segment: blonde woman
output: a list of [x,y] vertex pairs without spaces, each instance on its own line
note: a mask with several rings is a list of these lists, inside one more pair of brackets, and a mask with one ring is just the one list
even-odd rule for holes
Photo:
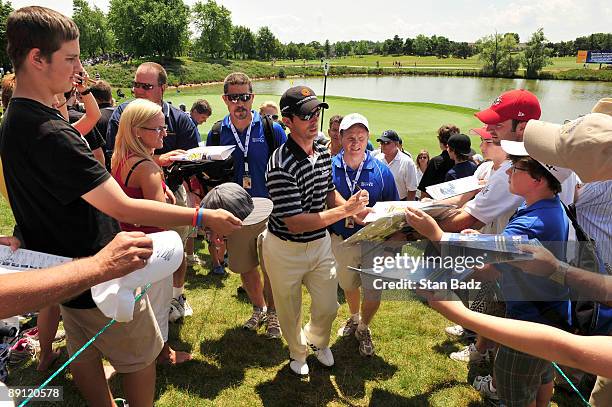
[[[163,140],[166,135],[165,119],[160,106],[145,99],[136,99],[130,103],[122,113],[116,138],[114,151],[111,161],[111,173],[127,195],[133,198],[154,200],[166,203],[166,188],[162,170],[153,158],[154,150],[163,147]],[[158,362],[163,363],[177,364],[191,359],[191,354],[184,352],[176,352],[168,346],[168,326],[169,308],[172,297],[172,275],[165,279],[152,285],[148,292],[155,317],[165,344],[158,358]],[[123,231],[141,231],[147,233],[157,232],[163,230],[157,227],[120,223]]]

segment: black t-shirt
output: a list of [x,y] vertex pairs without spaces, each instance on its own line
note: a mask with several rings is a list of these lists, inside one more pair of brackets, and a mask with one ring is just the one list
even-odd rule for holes
[[[120,230],[118,222],[87,203],[81,196],[105,182],[111,176],[99,163],[78,133],[56,110],[30,99],[14,98],[4,117],[0,131],[0,151],[10,203],[16,220],[21,230],[25,245],[29,249],[74,258],[91,256],[105,246]],[[91,308],[96,307],[88,290],[64,305],[75,308]]]
[[[105,146],[105,139],[99,131],[95,125],[94,128],[88,133],[83,136],[86,140],[90,147],[92,151]],[[85,114],[74,108],[68,108],[69,122],[72,124],[79,120]]]
[[441,154],[431,159],[427,167],[419,184],[418,189],[423,192],[426,192],[426,187],[444,182],[447,173],[454,165],[454,161],[450,157],[447,151],[443,151]]

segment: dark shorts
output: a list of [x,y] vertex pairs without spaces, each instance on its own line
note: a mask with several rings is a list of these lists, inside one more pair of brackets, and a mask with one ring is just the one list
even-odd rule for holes
[[538,390],[541,385],[549,383],[553,380],[554,374],[552,362],[541,359],[515,350],[504,346],[500,346],[495,359],[494,370],[496,381],[496,388],[501,401],[508,407],[525,407],[536,399]]

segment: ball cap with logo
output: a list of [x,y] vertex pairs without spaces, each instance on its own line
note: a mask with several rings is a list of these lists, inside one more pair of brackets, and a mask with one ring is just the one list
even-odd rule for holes
[[304,86],[297,86],[290,88],[281,96],[280,103],[281,114],[285,115],[292,114],[296,114],[305,115],[311,113],[315,108],[320,107],[326,109],[330,107],[327,103],[319,101],[311,88]]
[[521,121],[536,120],[540,118],[541,114],[541,110],[539,102],[536,96],[532,93],[523,89],[509,90],[496,98],[490,107],[474,114],[483,123],[492,125],[500,123],[511,119]]
[[557,165],[572,168],[584,182],[610,179],[612,172],[612,116],[601,113],[591,113],[562,125],[533,120],[528,123],[524,132],[525,148],[533,158],[548,164]]
[[488,132],[486,126],[483,126],[485,127],[471,129],[470,131],[475,134],[479,136],[483,139],[487,140],[491,140],[492,139],[492,135]]
[[272,211],[273,207],[272,201],[266,198],[252,198],[244,188],[237,184],[232,182],[228,182],[217,186],[210,191],[206,195],[202,200],[200,207],[208,209],[225,209],[241,220],[243,226],[253,225],[261,222],[267,219]]
[[381,137],[376,140],[378,142],[396,142],[400,143],[402,142],[399,136],[396,131],[392,130],[387,130],[382,133]]
[[540,163],[543,167],[559,181],[559,183],[563,183],[572,173],[572,170],[553,165],[543,162],[532,156],[528,152],[525,147],[525,143],[521,142],[502,140],[501,145],[502,149],[508,154],[515,156],[530,156]]
[[358,113],[351,113],[343,117],[339,127],[339,131],[343,131],[348,129],[354,125],[358,124],[363,125],[369,133],[369,123],[367,119],[362,115]]

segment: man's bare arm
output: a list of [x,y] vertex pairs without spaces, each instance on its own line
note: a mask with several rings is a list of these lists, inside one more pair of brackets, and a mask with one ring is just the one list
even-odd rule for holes
[[439,225],[444,231],[449,232],[460,232],[465,229],[479,229],[484,226],[484,223],[480,221],[462,209],[458,209],[451,212],[450,216],[440,221]]
[[85,258],[51,268],[0,275],[0,295],[3,299],[0,303],[0,318],[4,318],[21,313],[40,309],[46,306],[64,301],[81,293],[92,286],[111,279],[120,277],[143,267],[146,259],[152,255],[152,241],[141,232],[121,232],[111,242],[93,257]]

